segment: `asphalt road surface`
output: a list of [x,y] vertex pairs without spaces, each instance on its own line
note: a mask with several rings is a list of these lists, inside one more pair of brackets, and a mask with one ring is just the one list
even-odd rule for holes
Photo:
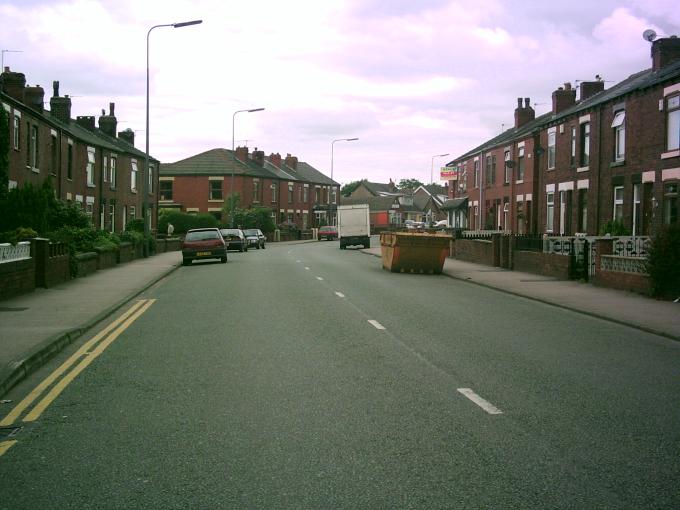
[[[636,330],[442,276],[394,274],[382,270],[379,259],[354,250],[339,250],[337,241],[291,245],[268,244],[266,249],[230,254],[228,265],[207,261],[178,269],[123,310],[86,336],[4,398],[13,400],[0,406],[5,422],[0,431],[0,509],[141,508],[147,509],[280,508],[680,508],[680,344]],[[27,398],[27,403],[8,424],[5,416]]]

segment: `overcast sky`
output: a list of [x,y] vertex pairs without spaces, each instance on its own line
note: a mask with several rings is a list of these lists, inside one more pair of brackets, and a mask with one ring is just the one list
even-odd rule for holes
[[640,35],[649,27],[662,36],[680,34],[680,11],[677,0],[575,0],[567,2],[512,0],[252,0],[239,2],[211,0],[168,0],[62,1],[15,0],[0,2],[0,48],[22,52],[4,52],[4,65],[25,74],[28,84],[44,86],[48,102],[54,80],[60,80],[60,93],[73,96],[72,115],[98,115],[114,101],[120,129],[136,130],[136,146],[144,151],[146,33],[154,25],[201,19],[203,24],[179,29],[159,28],[151,32],[150,153],[163,162],[173,162],[213,148],[231,148],[233,111],[264,106],[264,112],[236,115],[235,145],[246,143],[269,153],[292,154],[330,176],[331,144],[333,139],[359,137],[359,142],[335,142],[333,179],[342,183],[365,178],[375,182],[413,178],[429,183],[433,155],[449,153],[450,157],[434,158],[435,181],[438,167],[511,126],[517,97],[530,97],[538,116],[551,108],[551,92],[566,81],[591,80],[599,73],[609,86],[638,71],[651,67],[650,46]]

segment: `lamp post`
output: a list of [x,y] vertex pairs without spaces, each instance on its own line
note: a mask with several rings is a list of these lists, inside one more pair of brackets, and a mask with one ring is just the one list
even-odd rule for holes
[[146,117],[145,148],[145,162],[143,176],[143,184],[142,188],[143,196],[143,205],[144,231],[145,235],[149,235],[150,231],[150,219],[148,199],[148,188],[150,176],[149,147],[149,56],[149,41],[151,32],[156,28],[167,27],[179,28],[192,25],[201,24],[203,20],[194,20],[185,22],[157,25],[150,28],[147,33],[146,44]]
[[435,158],[440,157],[444,157],[449,155],[449,153],[445,153],[447,154],[441,154],[432,156],[431,163],[431,175],[430,184],[433,184],[433,162]]
[[[331,153],[331,191],[334,187],[333,180],[333,176],[334,154],[334,143],[341,141],[351,142],[352,141],[356,141],[360,138],[346,138],[344,139],[336,139],[332,141],[331,148],[332,148]],[[332,215],[331,222],[334,226],[336,223],[336,219],[335,215]],[[329,206],[331,205],[330,202],[330,192],[329,195]]]
[[265,108],[255,108],[253,109],[249,109],[239,110],[234,112],[232,118],[232,157],[233,161],[230,180],[230,220],[231,228],[234,228],[234,205],[235,200],[234,185],[234,170],[236,165],[235,146],[235,118],[238,113],[250,113],[257,112],[265,110]]

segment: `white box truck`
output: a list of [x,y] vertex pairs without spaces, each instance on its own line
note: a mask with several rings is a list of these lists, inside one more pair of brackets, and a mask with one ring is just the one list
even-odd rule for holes
[[348,246],[355,245],[363,245],[364,248],[370,248],[370,225],[369,204],[355,204],[353,205],[341,205],[337,207],[338,229],[338,236],[340,244],[340,249],[344,249]]

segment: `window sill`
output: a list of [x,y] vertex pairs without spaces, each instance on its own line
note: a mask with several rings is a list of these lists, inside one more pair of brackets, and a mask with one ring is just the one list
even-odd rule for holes
[[622,161],[615,161],[610,163],[610,168],[621,167],[625,166],[625,160],[620,160]]
[[661,154],[661,159],[667,159],[676,157],[680,157],[680,149],[676,150],[674,150],[666,152]]
[[89,183],[87,185],[88,188],[95,188],[96,186],[95,184]]
[[519,180],[515,181],[515,184],[523,184],[524,182],[524,180]]
[[131,193],[136,194],[137,194],[137,190],[135,189],[133,189],[132,188]]
[[211,203],[223,203],[224,201],[224,199],[209,199],[208,202]]
[[111,185],[110,190],[115,191],[116,191],[116,187],[114,186],[112,186]]
[[40,173],[40,170],[38,168],[32,167],[26,167],[31,169],[30,170],[34,173]]
[[575,170],[580,173],[580,172],[584,172],[589,171],[589,166],[584,166],[586,167],[579,167]]

